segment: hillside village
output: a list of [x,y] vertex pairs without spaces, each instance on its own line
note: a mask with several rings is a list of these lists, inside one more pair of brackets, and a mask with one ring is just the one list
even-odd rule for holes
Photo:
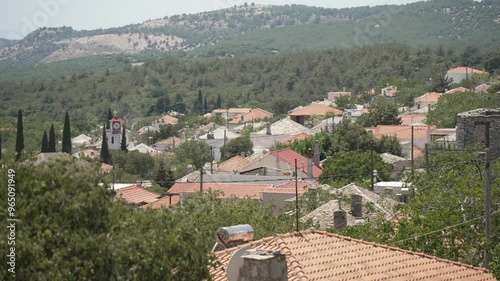
[[[367,20],[366,10],[379,15],[379,8],[327,10],[297,6],[277,7],[248,3],[218,12],[166,17],[122,28],[94,31],[74,31],[70,28],[41,29],[21,41],[0,43],[0,63],[19,61],[20,66],[34,59],[46,65],[12,69],[32,78],[0,79],[0,180],[8,185],[0,198],[9,204],[0,212],[11,225],[9,239],[0,240],[0,246],[9,249],[6,269],[0,272],[0,280],[8,280],[15,268],[17,280],[277,280],[496,280],[500,278],[500,51],[475,47],[412,47],[393,42],[353,48],[284,53],[268,58],[243,58],[233,54],[206,59],[198,52],[225,40],[221,34],[239,27],[238,36],[291,25],[301,28],[328,22]],[[43,74],[44,67],[73,66],[73,58],[87,59],[92,68],[95,52],[121,52],[115,60],[123,69],[107,68],[103,71],[70,71],[56,78]],[[477,16],[468,9],[441,8],[449,3],[433,1],[419,11],[423,15],[432,5],[439,14]],[[161,52],[184,51],[178,56],[147,57],[143,51],[148,49]],[[25,55],[52,40],[65,48],[46,48],[44,54]],[[483,3],[469,4],[481,9],[489,5],[497,8],[497,1]],[[206,31],[221,35],[202,43]],[[456,16],[452,17],[457,34],[463,31]],[[287,12],[281,17],[275,14],[282,9]],[[230,43],[219,51],[234,48]],[[198,32],[199,38],[185,31]],[[149,28],[158,32],[146,35]]]

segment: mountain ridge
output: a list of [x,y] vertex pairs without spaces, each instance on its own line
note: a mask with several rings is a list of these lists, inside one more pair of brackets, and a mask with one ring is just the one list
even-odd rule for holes
[[[391,5],[334,9],[294,5],[277,6],[265,5],[247,5],[219,10],[186,15],[176,15],[115,28],[77,31],[70,27],[41,28],[29,34],[21,40],[15,42],[0,40],[0,66],[18,66],[61,61],[90,56],[115,54],[136,55],[142,52],[149,52],[162,54],[175,52],[194,57],[217,57],[259,55],[271,55],[277,52],[312,50],[322,50],[338,47],[353,47],[376,43],[397,42],[412,45],[462,45],[473,44],[487,49],[495,45],[500,37],[500,1],[496,0],[477,2],[470,0],[434,0],[403,5]],[[488,40],[477,40],[484,37]]]

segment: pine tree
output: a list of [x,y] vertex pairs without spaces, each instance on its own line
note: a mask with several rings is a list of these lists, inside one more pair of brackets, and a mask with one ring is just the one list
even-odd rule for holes
[[128,147],[126,136],[126,130],[124,125],[122,128],[122,133],[120,146],[122,151],[127,152],[128,152],[127,146]]
[[50,128],[49,135],[48,152],[51,153],[55,153],[56,151],[56,138],[55,134],[54,125],[52,124]]
[[106,126],[104,126],[103,129],[103,137],[100,155],[100,157],[103,162],[103,163],[110,164],[111,164],[111,156],[109,150],[106,133]]
[[68,112],[66,111],[65,119],[64,124],[63,130],[62,145],[62,152],[68,153],[71,154],[72,152],[71,134],[70,125],[70,121]]
[[105,125],[106,129],[110,129],[110,121],[113,117],[111,110],[111,108],[109,108],[108,111],[106,126]]
[[24,148],[24,141],[23,126],[22,113],[21,109],[19,109],[18,114],[17,130],[16,143],[16,150],[17,154],[16,157],[16,161],[19,161],[21,157],[21,154]]
[[43,153],[45,153],[49,152],[49,144],[48,137],[46,131],[45,130],[43,136],[42,140],[42,144],[41,151]]

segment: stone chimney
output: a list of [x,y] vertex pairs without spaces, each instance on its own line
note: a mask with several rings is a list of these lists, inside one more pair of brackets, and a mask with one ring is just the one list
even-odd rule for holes
[[285,255],[279,251],[273,251],[250,249],[242,256],[243,262],[243,266],[240,268],[238,281],[288,281],[287,264]]
[[362,217],[362,196],[354,194],[351,197],[351,215],[357,218]]
[[318,168],[319,167],[320,157],[319,144],[318,140],[315,140],[314,155],[314,166],[315,164]]
[[313,178],[313,153],[311,148],[309,148],[308,151],[308,159],[307,170],[308,178]]
[[334,211],[334,228],[342,228],[347,226],[347,212],[341,209],[337,209],[339,210]]
[[266,123],[266,135],[272,135],[271,129],[271,125],[270,123]]

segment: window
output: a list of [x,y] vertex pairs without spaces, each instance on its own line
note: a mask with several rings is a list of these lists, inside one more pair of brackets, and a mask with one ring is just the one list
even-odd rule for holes
[[111,137],[111,144],[114,144],[114,137]]
[[476,123],[475,126],[476,144],[478,144],[486,148],[489,147],[489,123],[485,122],[480,122],[482,123]]

